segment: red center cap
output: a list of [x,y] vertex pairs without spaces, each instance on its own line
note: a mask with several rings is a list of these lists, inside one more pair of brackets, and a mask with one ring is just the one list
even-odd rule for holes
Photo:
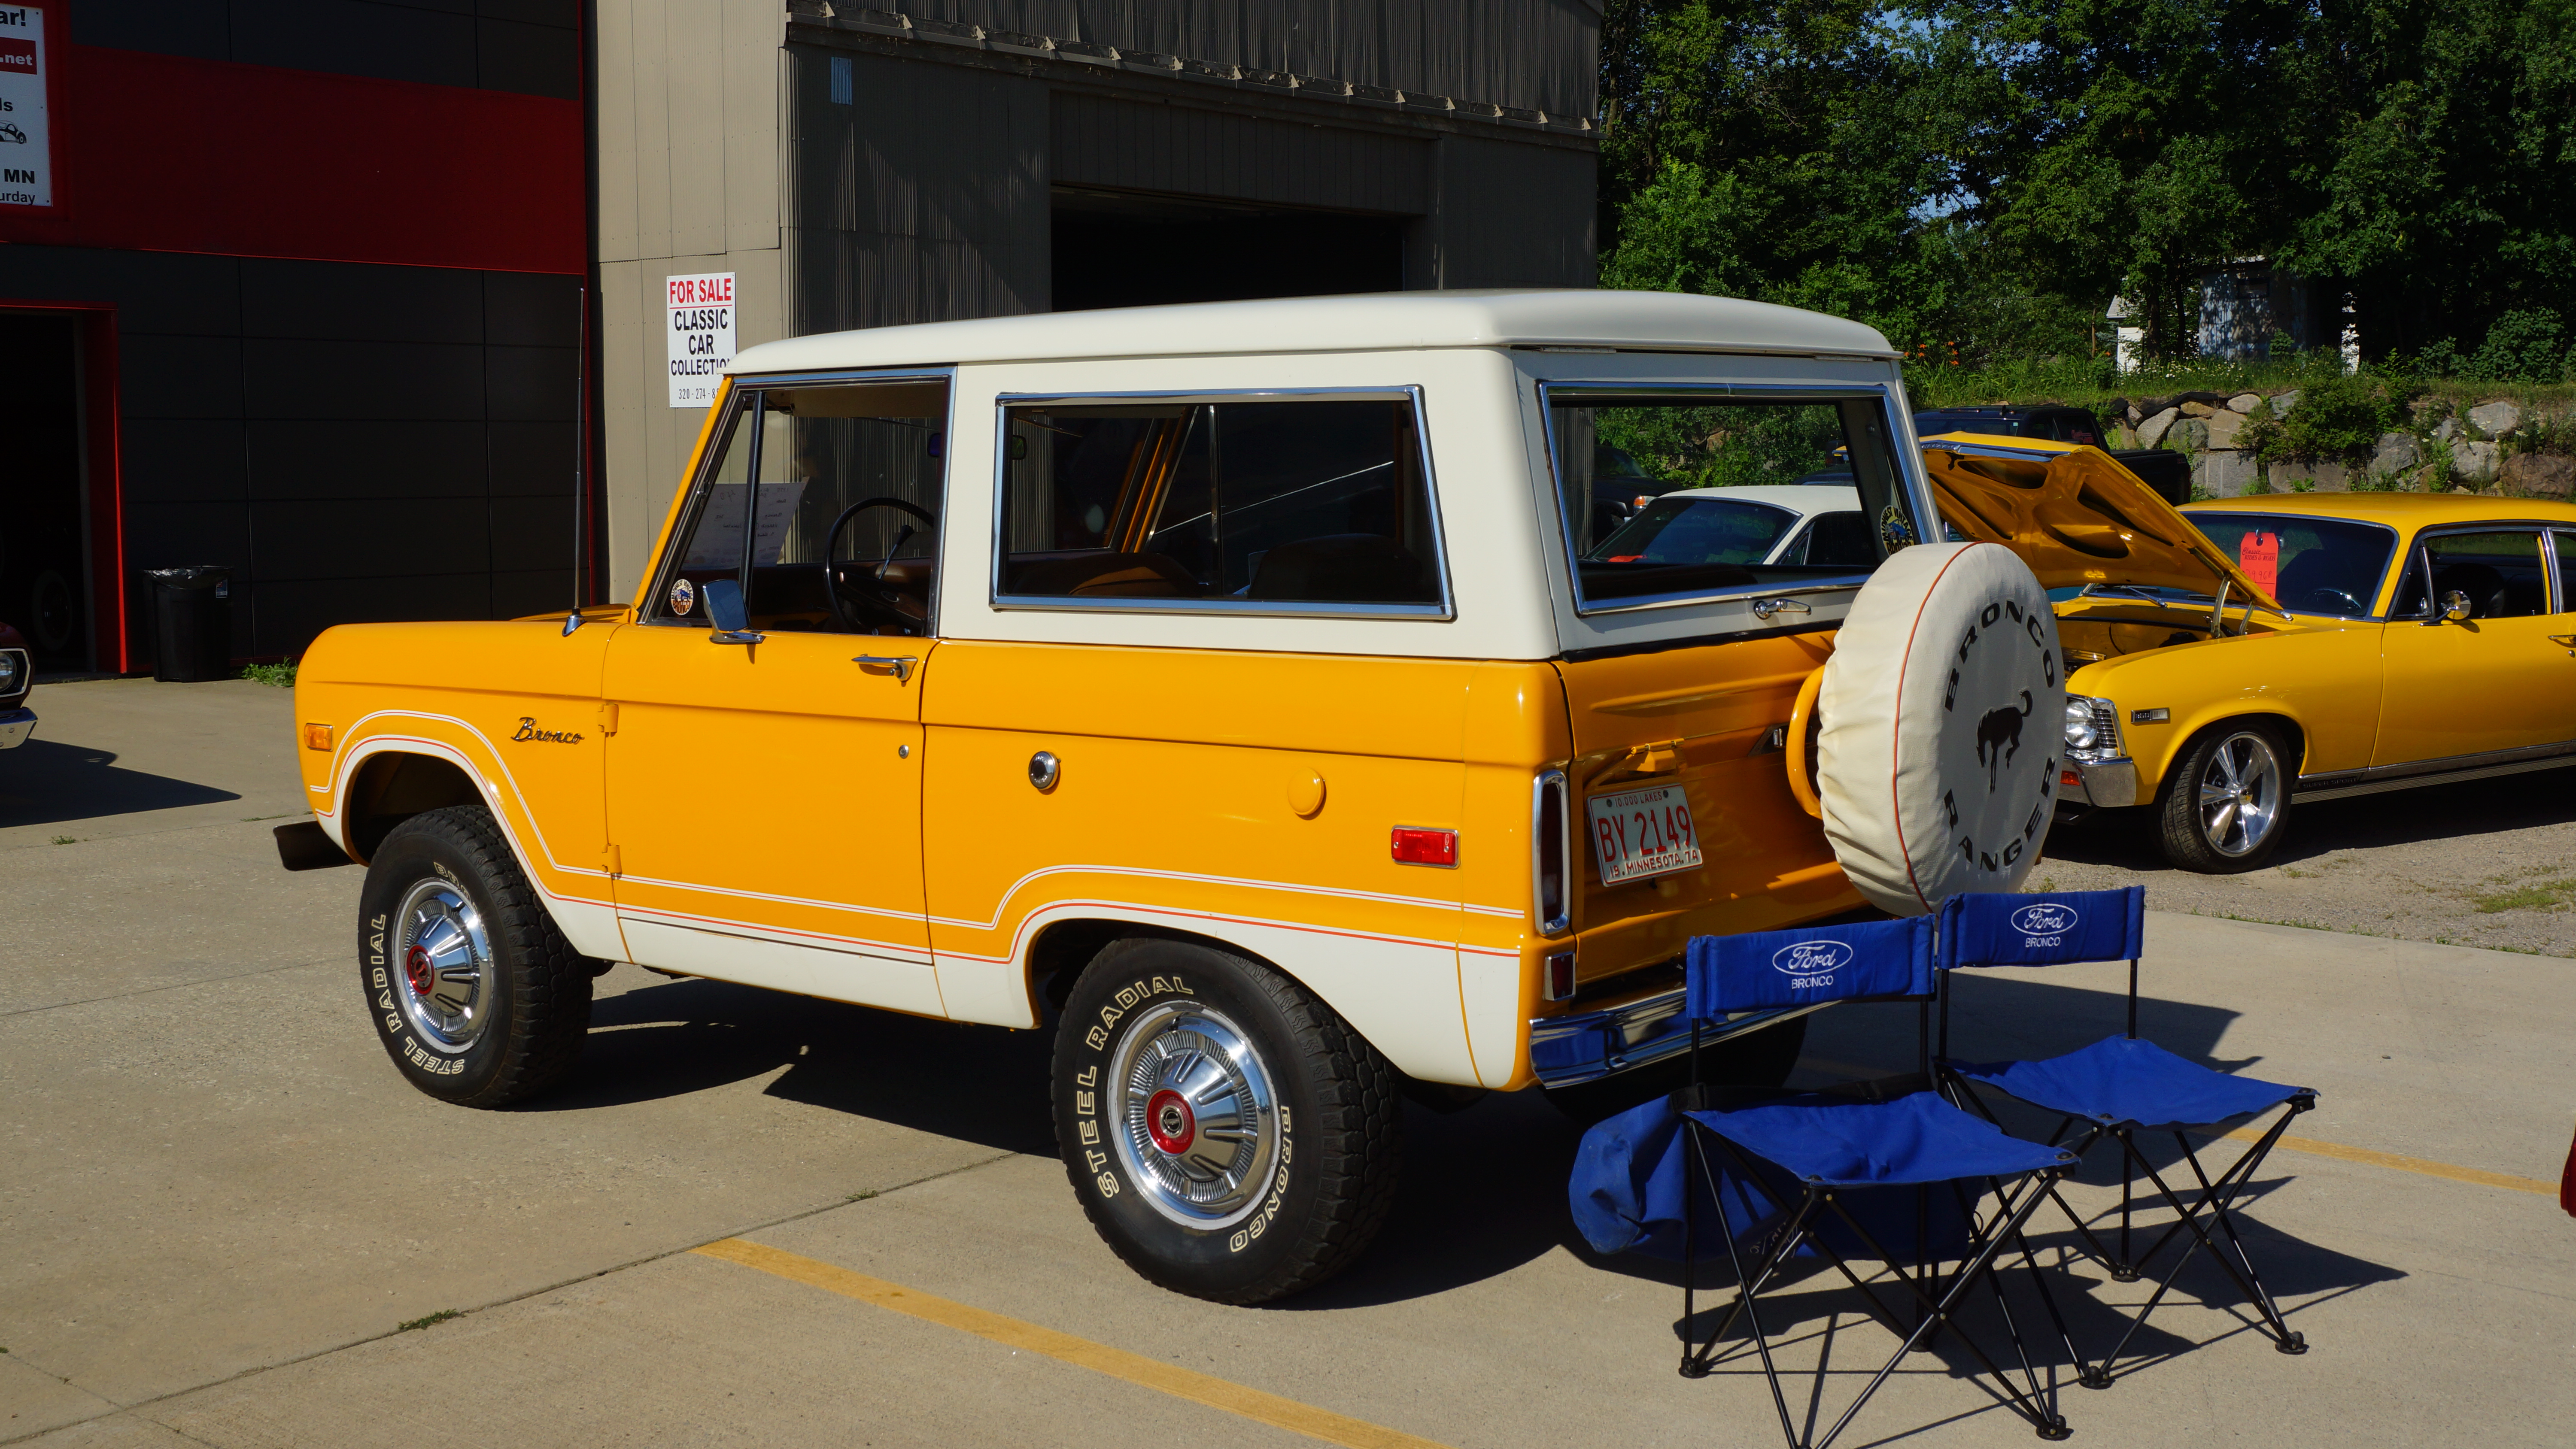
[[1186,1099],[1176,1091],[1165,1089],[1156,1093],[1148,1102],[1146,1116],[1149,1137],[1158,1149],[1168,1154],[1178,1155],[1190,1148],[1195,1136],[1195,1117]]
[[429,955],[423,946],[415,945],[407,950],[402,965],[408,985],[415,996],[428,996],[435,981]]

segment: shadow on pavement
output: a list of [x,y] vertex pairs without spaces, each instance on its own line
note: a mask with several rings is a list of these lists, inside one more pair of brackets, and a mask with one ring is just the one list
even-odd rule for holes
[[579,1111],[683,1095],[785,1069],[765,1090],[774,1096],[1014,1153],[1054,1156],[1053,1133],[1046,1102],[1047,1036],[1039,1032],[945,1022],[726,983],[687,979],[638,988],[596,1002],[580,1068],[566,1087],[526,1105],[528,1111]]
[[[2294,802],[2288,835],[2267,865],[2292,864],[2346,850],[2460,839],[2576,822],[2576,767],[2307,804]],[[2143,809],[2102,812],[2051,828],[2046,845],[2046,858],[2152,873],[2173,871],[2155,842],[2152,812]]]
[[0,754],[0,827],[59,823],[240,799],[239,794],[191,782],[118,767],[115,752],[37,738]]

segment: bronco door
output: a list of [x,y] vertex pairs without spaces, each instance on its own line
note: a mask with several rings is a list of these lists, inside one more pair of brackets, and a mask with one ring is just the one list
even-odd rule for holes
[[608,814],[617,907],[633,959],[646,965],[926,1014],[944,1014],[924,921],[920,846],[921,694],[930,653],[929,622],[947,402],[942,378],[738,387],[676,523],[636,625],[619,631],[609,650],[604,693],[615,722],[608,749]]

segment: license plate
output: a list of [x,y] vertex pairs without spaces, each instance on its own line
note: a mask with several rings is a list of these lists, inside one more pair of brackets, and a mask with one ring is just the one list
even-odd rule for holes
[[1677,785],[1587,797],[1589,820],[1602,883],[1608,886],[1698,867],[1704,860],[1683,788]]

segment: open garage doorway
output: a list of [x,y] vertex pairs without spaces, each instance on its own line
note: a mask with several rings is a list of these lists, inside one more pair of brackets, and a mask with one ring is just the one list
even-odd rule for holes
[[0,355],[8,381],[0,387],[0,475],[8,479],[0,500],[0,621],[14,625],[27,641],[37,673],[86,671],[92,666],[87,555],[79,321],[63,313],[0,311]]
[[1155,304],[1393,291],[1403,289],[1405,217],[1235,204],[1208,200],[1059,187],[1051,197],[1051,280],[1053,308],[1058,311]]

